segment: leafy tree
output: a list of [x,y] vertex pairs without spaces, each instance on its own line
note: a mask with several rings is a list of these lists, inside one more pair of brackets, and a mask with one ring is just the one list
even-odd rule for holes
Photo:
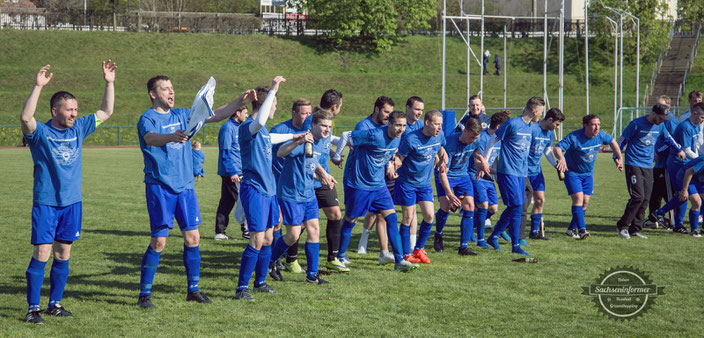
[[429,28],[428,20],[435,15],[436,0],[340,0],[336,1],[322,0],[307,0],[304,6],[309,10],[309,16],[313,19],[318,20],[319,28],[330,31],[325,36],[338,46],[370,49],[379,52],[386,51],[404,35],[416,31]]
[[695,23],[702,23],[702,19],[704,16],[704,3],[700,0],[678,0],[678,17],[683,23],[684,28],[689,28]]

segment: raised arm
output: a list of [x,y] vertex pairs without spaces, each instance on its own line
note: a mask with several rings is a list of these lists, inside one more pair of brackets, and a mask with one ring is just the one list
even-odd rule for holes
[[214,115],[209,117],[205,121],[205,123],[217,122],[228,118],[234,114],[238,110],[243,106],[257,99],[255,90],[253,88],[242,93],[238,98],[231,102],[225,105],[219,107],[213,110]]
[[51,65],[48,64],[40,69],[36,77],[35,85],[25,102],[21,114],[21,128],[24,134],[32,134],[36,129],[36,120],[34,116],[41,91],[44,86],[49,83],[53,76],[53,72],[46,75]]
[[257,113],[257,118],[249,126],[249,130],[251,135],[255,135],[261,128],[265,126],[268,119],[273,119],[272,106],[276,98],[276,94],[279,88],[280,83],[284,82],[287,80],[281,76],[278,76],[273,79],[271,89],[270,89],[266,98],[260,107]]
[[304,133],[302,137],[298,137],[294,140],[279,147],[277,154],[278,157],[285,157],[289,155],[296,147],[306,142],[312,143],[314,140],[312,134],[308,133]]
[[100,109],[96,113],[96,118],[104,123],[112,114],[114,109],[114,105],[115,97],[114,91],[115,71],[117,67],[115,63],[110,59],[102,62],[102,71],[104,76],[105,84],[105,89],[103,98]]

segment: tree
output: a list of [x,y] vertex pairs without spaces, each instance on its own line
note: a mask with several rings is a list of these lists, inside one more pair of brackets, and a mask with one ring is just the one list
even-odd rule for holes
[[678,0],[678,17],[683,23],[684,28],[689,28],[695,23],[702,23],[702,17],[704,17],[704,3],[700,0]]
[[318,21],[319,28],[328,31],[326,37],[338,46],[359,48],[360,47],[382,52],[389,49],[393,44],[400,40],[402,36],[411,32],[429,28],[428,20],[435,15],[436,0],[341,0],[337,1],[321,0],[307,0],[305,6],[309,11],[309,17]]

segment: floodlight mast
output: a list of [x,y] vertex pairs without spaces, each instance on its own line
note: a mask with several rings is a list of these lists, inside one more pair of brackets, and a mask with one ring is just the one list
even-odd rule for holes
[[585,0],[584,4],[585,22],[585,82],[586,104],[586,111],[585,115],[588,115],[590,112],[589,87],[589,47],[588,43],[589,29],[588,23],[589,19],[588,10],[588,1],[590,0]]

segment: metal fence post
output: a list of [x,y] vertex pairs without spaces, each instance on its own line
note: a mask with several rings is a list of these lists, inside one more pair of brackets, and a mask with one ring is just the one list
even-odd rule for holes
[[120,126],[117,126],[117,146],[120,146],[120,128],[121,130]]

